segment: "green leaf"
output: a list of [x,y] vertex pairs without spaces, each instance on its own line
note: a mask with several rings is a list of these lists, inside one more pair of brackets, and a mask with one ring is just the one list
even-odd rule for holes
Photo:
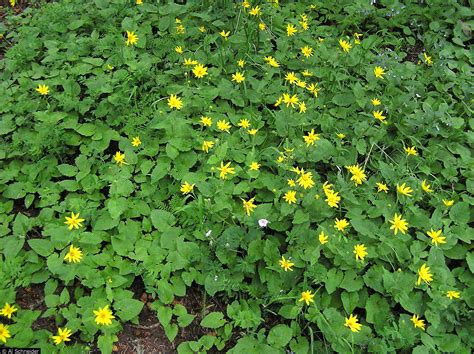
[[159,231],[164,231],[175,224],[176,220],[176,219],[172,213],[162,210],[153,210],[150,215],[152,223],[153,226]]
[[134,299],[122,299],[114,302],[114,307],[117,311],[117,315],[119,316],[122,321],[127,321],[131,320],[139,315],[144,305],[141,301]]
[[215,329],[220,327],[224,325],[226,321],[222,312],[211,312],[203,318],[203,320],[199,324],[203,327]]
[[33,251],[42,256],[45,257],[49,256],[52,252],[54,248],[54,247],[50,240],[42,239],[32,239],[27,242]]
[[168,304],[172,303],[174,299],[174,292],[171,284],[167,281],[163,279],[162,279],[157,282],[157,291],[159,298],[163,303]]
[[457,203],[452,207],[450,211],[450,218],[458,224],[466,224],[471,221],[469,220],[471,219],[470,210],[469,204],[466,202],[461,202]]
[[64,176],[72,177],[76,175],[77,171],[77,170],[76,166],[74,166],[66,164],[62,164],[57,166],[58,171]]
[[281,348],[286,346],[290,341],[293,335],[293,330],[292,332],[291,328],[284,324],[280,324],[275,326],[270,330],[267,339],[268,344],[272,346],[272,347]]

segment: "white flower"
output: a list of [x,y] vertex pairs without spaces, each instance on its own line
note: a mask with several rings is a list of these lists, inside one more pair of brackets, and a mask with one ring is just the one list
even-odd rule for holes
[[261,228],[265,228],[270,222],[266,219],[260,219],[259,218],[258,223]]
[[206,232],[205,236],[208,237],[212,234],[212,230],[210,230]]

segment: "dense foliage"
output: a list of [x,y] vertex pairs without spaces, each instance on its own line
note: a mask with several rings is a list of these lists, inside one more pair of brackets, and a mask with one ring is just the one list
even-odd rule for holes
[[[409,1],[360,0],[280,2],[272,1],[161,3],[154,1],[98,0],[90,1],[64,0],[8,17],[2,28],[1,94],[0,149],[0,344],[12,347],[40,347],[45,351],[81,352],[90,343],[110,353],[124,322],[137,323],[143,304],[130,289],[137,276],[154,299],[152,307],[171,342],[182,328],[197,320],[176,298],[185,297],[190,287],[202,287],[208,295],[227,299],[227,312],[210,312],[199,322],[210,334],[179,345],[179,353],[229,349],[234,353],[314,352],[471,352],[474,267],[472,216],[474,182],[472,144],[471,9],[454,0]],[[16,305],[17,291],[32,284],[44,284],[45,312]],[[38,317],[53,318],[59,332],[31,328]]]

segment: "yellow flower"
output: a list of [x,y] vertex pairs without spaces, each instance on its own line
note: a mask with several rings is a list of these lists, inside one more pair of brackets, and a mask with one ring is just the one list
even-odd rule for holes
[[348,319],[346,316],[344,326],[348,327],[352,332],[359,332],[361,329],[362,325],[359,323],[358,322],[357,315],[353,315],[351,313]]
[[279,262],[280,266],[286,271],[290,271],[294,270],[291,268],[295,265],[289,259],[287,260],[283,255],[281,259]]
[[295,187],[296,185],[295,181],[293,179],[289,179],[288,178],[287,183],[290,187]]
[[224,131],[228,133],[230,133],[229,128],[230,130],[231,126],[226,120],[219,120],[217,123],[217,127],[220,131]]
[[290,191],[292,190],[288,191],[287,191],[283,197],[283,198],[287,203],[291,205],[292,203],[296,203],[297,199],[296,198],[296,191]]
[[9,0],[10,6],[13,7],[15,6],[16,2],[16,0]]
[[181,97],[180,99],[177,95],[171,94],[167,101],[168,106],[172,109],[174,108],[175,109],[179,110],[183,107],[183,103]]
[[408,222],[407,224],[406,220],[402,219],[402,215],[398,215],[396,212],[392,220],[388,221],[393,225],[389,228],[394,231],[395,236],[398,232],[399,231],[403,234],[405,234],[408,229]]
[[137,136],[133,138],[132,141],[132,146],[137,147],[141,145],[142,143],[139,136]]
[[425,325],[424,320],[420,319],[419,320],[419,316],[414,314],[411,319],[415,328],[419,328],[423,330],[425,330]]
[[65,255],[64,260],[65,260],[71,263],[71,262],[76,263],[81,261],[82,257],[82,251],[77,247],[73,247],[75,246],[71,245],[67,254]]
[[361,37],[364,35],[359,33],[354,33],[355,40],[354,41],[356,45],[357,43],[357,45],[361,43],[360,38]]
[[344,52],[349,52],[352,47],[352,45],[348,42],[346,40],[340,39],[339,42],[339,44]]
[[376,66],[374,69],[374,74],[376,78],[379,78],[384,79],[384,77],[382,76],[386,74],[383,68],[382,67]]
[[308,46],[305,46],[300,49],[302,55],[308,58],[312,56],[313,56],[313,48],[312,48]]
[[336,135],[339,139],[343,139],[347,136],[345,134],[341,133],[337,133]]
[[229,34],[230,36],[230,31],[227,31],[227,32],[224,30],[222,30],[219,34],[226,40],[228,40]]
[[249,167],[250,167],[250,170],[253,171],[258,171],[261,166],[258,162],[252,162]]
[[316,97],[318,97],[318,93],[321,89],[319,88],[317,83],[313,83],[307,86],[308,91],[309,91]]
[[197,63],[199,62],[190,58],[185,58],[184,61],[184,65],[187,66],[191,66],[199,64]]
[[200,119],[200,123],[204,126],[208,126],[209,128],[212,124],[212,119],[209,117],[205,116],[201,116]]
[[266,29],[266,27],[264,23],[263,22],[259,22],[259,26],[258,24],[260,30],[262,31]]
[[373,98],[371,101],[371,102],[373,106],[377,106],[381,104],[381,101],[377,98]]
[[341,219],[336,218],[334,228],[342,232],[350,225],[348,221],[345,218]]
[[230,166],[231,162],[228,162],[225,166],[222,161],[219,169],[218,167],[218,169],[220,172],[220,178],[222,179],[226,179],[227,174],[235,174],[235,169],[231,167]]
[[185,32],[185,27],[181,24],[177,26],[176,27],[176,33],[179,34],[184,34]]
[[182,184],[180,190],[183,194],[188,194],[193,191],[195,184],[190,184],[187,182],[186,182]]
[[182,46],[176,46],[175,48],[175,52],[179,54],[182,54],[183,53],[183,49]]
[[258,129],[249,129],[247,132],[251,135],[255,135],[258,131]]
[[198,28],[201,33],[205,33],[206,31],[206,30],[205,26],[199,26],[199,28]]
[[377,182],[376,184],[378,188],[377,192],[382,192],[382,191],[386,193],[388,192],[388,188],[386,184],[385,183]]
[[406,183],[404,183],[401,185],[396,184],[397,192],[398,193],[405,196],[412,197],[412,194],[410,194],[414,191],[408,186],[406,186]]
[[204,141],[202,145],[202,150],[206,152],[207,154],[209,151],[209,149],[213,147],[215,143],[212,141]]
[[328,197],[324,200],[327,202],[328,206],[337,208],[338,206],[339,201],[340,203],[341,198],[338,194],[338,192],[336,192],[330,191],[326,193],[326,197]]
[[244,7],[244,9],[249,8],[251,5],[249,1],[248,0],[244,0],[242,3],[242,7]]
[[332,187],[334,186],[327,181],[325,182],[324,182],[322,187],[325,194],[327,195],[329,193],[333,193]]
[[241,198],[241,199],[243,203],[243,208],[244,208],[247,215],[248,217],[252,211],[253,213],[253,211],[257,206],[253,203],[255,198],[252,198],[247,201]]
[[292,95],[285,93],[283,95],[283,101],[286,105],[288,107],[291,105],[292,108],[295,108],[295,105],[299,103],[299,99],[296,94]]
[[422,188],[426,193],[430,193],[433,192],[433,189],[429,188],[431,187],[430,184],[427,183],[426,180],[423,180],[422,183]]
[[319,242],[323,245],[327,243],[328,241],[328,236],[323,232],[321,232],[318,237],[319,238]]
[[307,189],[313,187],[315,183],[314,182],[312,178],[312,173],[310,172],[302,172],[300,176],[297,180],[298,185],[304,187],[302,188]]
[[10,338],[11,336],[8,327],[10,327],[1,323],[0,324],[0,341],[3,341],[1,342],[5,343],[7,342],[7,338]]
[[350,180],[354,181],[354,182],[356,186],[362,184],[367,178],[367,177],[364,170],[362,169],[357,165],[352,165],[350,166],[346,166],[346,167],[352,175],[351,179]]
[[444,244],[446,243],[445,239],[447,238],[443,236],[441,236],[442,230],[442,229],[435,231],[432,229],[426,233],[432,239],[432,243],[436,246],[439,244]]
[[453,290],[449,290],[446,295],[448,298],[452,300],[453,299],[459,299],[460,297],[460,292],[458,291]]
[[293,72],[288,72],[285,76],[285,80],[289,82],[290,84],[294,84],[298,79],[295,73]]
[[261,15],[261,11],[260,6],[256,6],[252,8],[249,12],[250,15],[255,16],[259,16]]
[[202,78],[208,74],[207,71],[207,67],[201,64],[199,64],[195,66],[192,71],[196,78]]
[[[304,70],[302,73],[303,76],[306,77],[310,77],[314,75],[308,70]],[[308,90],[312,91],[309,88],[308,86]],[[311,85],[310,86],[311,88]]]
[[453,205],[454,204],[454,200],[450,200],[444,199],[442,200],[444,205],[447,207],[449,207]]
[[86,220],[84,219],[79,218],[80,214],[81,213],[74,214],[74,212],[71,212],[71,216],[69,217],[65,216],[66,221],[64,223],[68,225],[68,229],[70,230],[75,229],[79,229],[79,227],[82,227],[82,222]]
[[301,298],[297,301],[299,302],[303,302],[303,300],[306,304],[307,305],[314,302],[314,296],[316,295],[311,293],[313,292],[309,291],[305,291],[301,293]]
[[423,280],[428,286],[433,279],[433,276],[431,272],[430,273],[430,268],[425,264],[424,263],[418,271],[418,279],[416,283],[416,285],[420,285]]
[[314,129],[312,129],[308,135],[303,136],[304,140],[306,143],[307,147],[314,145],[315,142],[319,140],[320,140],[319,134],[315,134]]
[[127,35],[126,45],[128,46],[136,44],[138,40],[138,36],[132,31],[126,31]]
[[97,310],[92,311],[96,315],[95,320],[96,324],[101,325],[111,325],[114,318],[112,311],[108,309],[108,305],[106,306]]
[[49,92],[49,87],[47,85],[39,84],[37,88],[35,90],[42,95],[47,95]]
[[304,102],[300,102],[298,106],[299,106],[299,113],[305,113],[307,109],[305,104]]
[[433,63],[432,58],[429,56],[424,52],[423,54],[424,58],[425,61],[427,65],[432,65]]
[[366,250],[367,250],[364,244],[358,244],[354,246],[354,248],[353,252],[355,255],[356,260],[364,260],[365,256],[369,255],[368,254]]
[[266,56],[268,57],[264,57],[264,59],[267,63],[268,64],[273,67],[278,68],[280,66],[276,59],[271,56]]
[[405,147],[404,149],[407,154],[407,156],[411,156],[411,155],[415,156],[419,155],[418,154],[415,147],[413,146],[411,147]]
[[125,164],[125,154],[123,154],[119,151],[117,151],[113,158],[117,165],[122,166]]
[[9,319],[11,319],[12,314],[18,310],[15,306],[15,305],[12,306],[8,303],[6,303],[2,309],[0,311],[0,315],[7,317]]
[[232,81],[234,81],[238,83],[242,83],[245,79],[245,77],[242,72],[237,72],[234,74],[232,74]]
[[297,31],[296,27],[292,24],[287,24],[287,29],[286,27],[287,32],[287,36],[289,37],[294,36],[297,32]]
[[307,30],[309,27],[309,26],[308,22],[307,22],[303,20],[302,20],[300,21],[299,22],[299,23],[303,29],[303,30]]
[[56,336],[52,336],[52,338],[55,344],[58,345],[63,342],[66,342],[72,340],[69,338],[72,334],[71,330],[65,327],[64,330],[60,328],[58,328],[58,332]]
[[386,116],[383,115],[383,111],[373,111],[373,114],[374,118],[382,122],[386,119]]
[[247,118],[242,118],[237,125],[242,128],[246,129],[250,127],[250,123]]
[[245,61],[241,59],[237,61],[237,65],[241,68],[243,68],[245,64]]

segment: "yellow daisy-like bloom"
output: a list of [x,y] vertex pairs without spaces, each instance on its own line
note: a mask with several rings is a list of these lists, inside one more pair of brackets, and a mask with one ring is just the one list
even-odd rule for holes
[[7,317],[9,319],[11,319],[12,314],[18,310],[15,306],[15,305],[12,306],[8,303],[6,303],[2,309],[0,311],[0,315]]
[[340,39],[339,42],[339,44],[343,51],[347,53],[348,52],[349,52],[352,47],[352,45],[348,42],[346,40]]
[[315,97],[318,97],[318,94],[321,89],[319,88],[317,83],[313,83],[307,86],[307,90],[311,92]]
[[212,141],[204,141],[202,145],[202,150],[206,152],[207,154],[209,151],[209,149],[213,147],[215,143]]
[[211,127],[212,125],[212,119],[209,117],[205,116],[201,116],[200,119],[200,123],[204,126]]
[[198,28],[201,33],[205,33],[206,31],[206,30],[205,26],[199,26],[199,28]]
[[364,244],[358,244],[354,246],[354,248],[353,252],[355,255],[356,260],[362,260],[362,262],[367,255],[368,255],[366,247]]
[[249,1],[248,0],[244,0],[242,3],[242,7],[245,9],[249,8],[251,5]]
[[255,16],[261,16],[262,12],[261,11],[260,6],[256,6],[252,8],[249,12],[250,15]]
[[403,185],[396,185],[397,191],[397,193],[408,197],[412,197],[412,194],[411,194],[413,191],[410,186],[406,186],[406,183],[401,184]]
[[373,111],[373,117],[381,122],[385,121],[386,117],[386,116],[383,115],[383,111]]
[[302,172],[300,176],[297,180],[298,185],[304,187],[302,188],[307,189],[312,187],[316,184],[315,183],[312,178],[312,173],[310,172]]
[[296,106],[299,102],[299,99],[296,94],[292,95],[285,93],[283,95],[283,101],[286,105],[288,107],[291,105],[292,108],[295,108],[295,104]]
[[394,235],[396,235],[398,232],[399,231],[403,234],[405,234],[408,229],[408,223],[403,219],[401,213],[399,216],[396,212],[392,220],[388,221],[393,225],[389,228],[394,231]]
[[175,48],[175,52],[179,54],[182,54],[183,52],[183,47],[181,46],[176,46]]
[[184,34],[185,32],[185,27],[181,24],[177,26],[176,27],[176,33],[179,34]]
[[299,80],[296,81],[296,85],[301,88],[305,89],[306,87],[306,82],[302,80],[297,79]]
[[230,123],[225,120],[219,120],[217,123],[217,128],[221,131],[225,131],[226,133],[230,133],[230,129],[231,127]]
[[232,74],[232,81],[235,81],[237,83],[243,83],[241,82],[245,81],[245,77],[242,72],[237,72],[234,74]]
[[117,151],[114,156],[113,158],[116,164],[120,166],[123,166],[125,163],[125,154],[123,154],[119,151]]
[[290,37],[295,35],[298,31],[294,25],[292,24],[287,24],[287,29],[286,27],[287,32],[287,36]]
[[258,26],[261,31],[265,30],[266,28],[265,24],[262,22],[260,22]]
[[143,0],[136,0],[136,5],[142,5],[143,4]]
[[80,214],[81,213],[74,214],[74,212],[71,212],[71,216],[69,217],[65,216],[66,221],[63,223],[68,225],[68,229],[70,230],[75,229],[79,229],[81,226],[82,228],[82,222],[86,220],[85,219],[79,218]]
[[242,118],[237,125],[240,127],[245,128],[243,129],[248,129],[250,127],[250,123],[248,119],[244,118]]
[[296,185],[295,181],[293,179],[289,179],[288,178],[287,183],[290,187],[295,187]]
[[426,64],[430,66],[431,65],[433,64],[433,60],[432,60],[431,56],[428,56],[424,51],[423,56]]
[[247,201],[241,198],[241,199],[243,203],[243,207],[248,217],[249,215],[250,217],[251,211],[252,213],[257,206],[253,203],[255,199],[256,198],[252,198]]
[[306,304],[307,305],[314,302],[314,298],[315,294],[312,294],[312,292],[308,290],[301,293],[301,298],[297,301],[299,302],[303,302],[303,300]]
[[318,237],[319,241],[322,245],[326,244],[328,241],[328,236],[323,232],[321,232]]
[[264,57],[264,59],[266,62],[268,64],[273,67],[278,68],[280,66],[276,59],[271,56],[266,56],[268,57]]
[[340,203],[341,198],[338,194],[338,192],[329,191],[326,195],[327,198],[325,200],[330,207],[333,208],[337,208],[338,206],[339,201]]
[[377,98],[373,98],[371,101],[371,102],[373,106],[377,106],[381,104],[381,101]]
[[423,330],[424,332],[425,328],[425,325],[424,320],[421,319],[420,320],[418,315],[414,314],[411,319],[415,328],[419,328]]
[[252,162],[249,167],[251,171],[258,171],[261,166],[258,162]]
[[341,133],[337,133],[336,135],[339,139],[343,139],[347,136],[345,134]]
[[219,34],[226,40],[228,40],[229,34],[230,36],[230,31],[228,31],[222,30]]
[[384,69],[382,67],[376,66],[374,69],[374,74],[376,78],[384,79],[385,78],[382,76],[386,74]]
[[432,243],[436,245],[434,246],[438,246],[438,244],[444,244],[446,243],[445,239],[447,238],[443,236],[441,236],[442,230],[442,229],[435,231],[432,229],[426,233],[432,239]]
[[359,33],[354,33],[353,35],[355,39],[354,41],[357,45],[361,43],[360,38],[364,35]]
[[345,218],[341,219],[336,218],[335,221],[334,228],[342,232],[350,225],[348,221]]
[[415,147],[413,146],[411,147],[405,147],[404,149],[408,157],[409,156],[417,156],[418,154]]
[[202,78],[208,74],[207,71],[207,67],[201,64],[199,64],[195,66],[192,71],[196,78]]
[[313,48],[312,48],[308,46],[305,46],[300,49],[302,55],[308,58],[312,56],[313,56]]
[[280,266],[286,271],[290,271],[294,270],[291,268],[295,265],[288,259],[288,260],[283,256],[282,256],[280,261],[279,262]]
[[449,290],[450,291],[447,291],[446,295],[449,299],[453,300],[451,299],[459,299],[460,297],[460,292],[458,291],[453,290]]
[[180,191],[184,194],[188,194],[192,192],[195,185],[196,184],[189,184],[188,182],[184,182],[181,186]]
[[245,64],[245,61],[241,59],[237,61],[237,65],[241,68],[244,68]]
[[417,279],[416,285],[420,285],[422,281],[429,285],[432,280],[433,280],[433,276],[431,272],[430,273],[430,268],[424,264],[423,264],[418,271],[418,281]]
[[132,45],[132,46],[136,44],[138,41],[138,36],[134,33],[136,32],[130,31],[126,31],[127,35],[126,45],[128,46]]
[[334,186],[327,181],[325,181],[322,186],[323,190],[326,195],[329,193],[333,193],[332,187]]
[[96,315],[95,320],[96,324],[101,325],[107,325],[107,326],[112,324],[112,320],[116,317],[113,316],[112,310],[108,309],[108,305],[106,306],[97,310],[92,311]]
[[297,199],[296,198],[296,191],[295,191],[289,190],[291,191],[287,191],[283,197],[283,198],[287,203],[291,205],[292,203],[296,203]]
[[429,193],[433,192],[433,189],[431,189],[431,185],[426,182],[426,180],[423,180],[421,185],[423,190],[427,193]]
[[345,318],[345,322],[344,326],[349,328],[352,332],[359,332],[361,329],[362,325],[358,322],[357,315],[350,314],[349,318]]
[[228,173],[229,174],[235,174],[235,169],[231,167],[230,166],[231,162],[228,162],[225,166],[222,161],[220,167],[221,168],[217,168],[220,172],[220,178],[222,179],[226,179]]
[[305,113],[307,109],[307,108],[304,102],[300,102],[298,106],[299,108],[299,113]]
[[190,58],[186,58],[185,57],[183,65],[184,64],[186,66],[193,66],[198,64],[198,61],[196,60],[194,60]]
[[142,143],[139,136],[137,136],[133,138],[131,144],[132,142],[132,146],[137,147],[141,145]]
[[[308,70],[304,70],[302,73],[303,76],[306,77],[310,77],[314,75]],[[309,88],[308,86],[308,90],[312,91],[309,89]]]
[[9,3],[11,7],[14,7],[16,3],[16,0],[9,0]]
[[387,193],[388,191],[388,187],[385,183],[377,182],[376,185],[378,189],[377,192],[383,192]]
[[303,136],[304,140],[306,143],[307,147],[314,145],[315,142],[319,140],[320,140],[320,134],[315,134],[315,133],[313,128],[308,135]]
[[35,89],[39,94],[43,95],[47,95],[49,92],[49,88],[48,86],[43,84],[39,84],[37,88]]
[[6,343],[8,338],[12,337],[11,336],[8,327],[10,327],[1,323],[0,324],[0,341],[3,341],[1,342]]
[[55,344],[58,345],[63,342],[66,342],[72,340],[69,338],[72,334],[71,330],[65,327],[64,329],[58,328],[58,332],[56,336],[52,336],[52,338]]
[[443,203],[446,207],[450,207],[454,204],[454,200],[450,200],[445,199],[441,200],[444,202]]
[[285,80],[289,82],[290,84],[294,84],[298,79],[297,75],[293,72],[288,72],[285,76]]
[[65,260],[71,263],[77,263],[81,261],[82,257],[82,251],[77,247],[73,247],[75,246],[71,245],[67,254],[65,255],[64,260]]
[[256,134],[258,131],[258,129],[250,129],[246,132],[248,132],[248,134],[252,135],[256,135]]
[[352,175],[351,179],[349,180],[354,181],[354,182],[356,186],[362,184],[365,180],[366,182],[367,177],[364,170],[362,169],[357,165],[352,165],[346,167]]
[[180,110],[183,106],[183,104],[182,99],[177,96],[178,95],[171,94],[167,101],[168,106],[172,109],[175,109]]

